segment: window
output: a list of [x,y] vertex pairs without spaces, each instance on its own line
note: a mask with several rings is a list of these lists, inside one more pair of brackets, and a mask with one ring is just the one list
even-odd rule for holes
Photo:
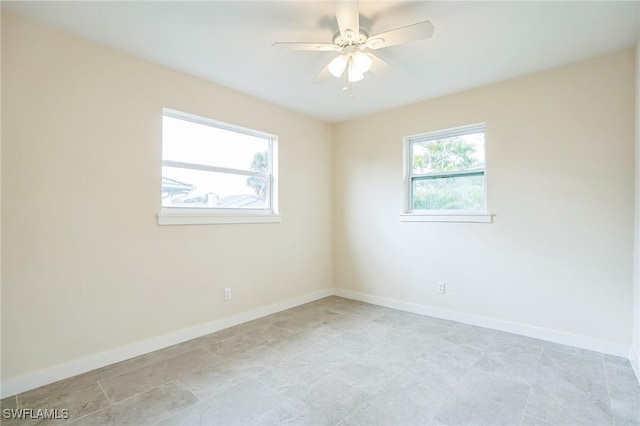
[[270,222],[279,221],[276,215],[276,136],[176,111],[165,109],[163,113],[162,156],[162,210],[159,216],[159,224],[224,223]]
[[488,222],[492,216],[487,213],[485,171],[485,125],[475,125],[413,136],[405,138],[405,211],[401,219],[407,221],[467,221]]

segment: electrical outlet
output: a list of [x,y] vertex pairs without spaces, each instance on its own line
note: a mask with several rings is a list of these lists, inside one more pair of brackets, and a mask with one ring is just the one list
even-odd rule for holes
[[231,288],[225,288],[224,291],[224,300],[226,301],[231,299]]
[[438,282],[437,283],[437,293],[441,294],[445,294],[445,283],[444,281],[440,281]]

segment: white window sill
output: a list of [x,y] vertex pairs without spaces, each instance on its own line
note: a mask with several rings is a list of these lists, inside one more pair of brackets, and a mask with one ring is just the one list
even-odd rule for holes
[[215,212],[205,212],[201,211],[193,212],[173,212],[163,211],[158,214],[158,225],[191,225],[214,224],[244,224],[267,223],[277,223],[281,222],[281,215],[258,213],[245,212],[237,214],[227,214]]
[[482,223],[491,223],[493,214],[487,213],[423,213],[408,213],[400,215],[400,221],[405,222],[459,222]]

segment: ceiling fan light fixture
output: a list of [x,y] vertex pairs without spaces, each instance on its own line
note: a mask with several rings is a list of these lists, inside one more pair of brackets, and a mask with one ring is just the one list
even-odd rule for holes
[[348,59],[346,55],[340,55],[332,60],[329,64],[328,67],[329,72],[335,77],[337,78],[341,77],[344,72],[348,62]]
[[350,63],[348,69],[348,81],[351,83],[359,81],[363,79],[364,77],[363,73],[358,70],[353,64],[354,63]]
[[368,55],[364,53],[360,52],[356,52],[353,56],[352,61],[353,66],[360,74],[364,74],[365,72],[369,71],[372,65],[372,58]]

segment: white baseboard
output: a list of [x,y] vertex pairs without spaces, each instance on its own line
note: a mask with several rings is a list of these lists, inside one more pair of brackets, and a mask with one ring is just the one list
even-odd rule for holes
[[338,296],[395,309],[428,316],[497,330],[567,345],[627,358],[629,355],[629,346],[627,345],[569,333],[497,319],[436,308],[418,304],[336,288],[334,294]]
[[203,324],[152,338],[139,342],[82,358],[1,382],[0,387],[1,398],[7,397],[99,368],[205,335],[285,310],[329,296],[333,294],[333,289],[327,289],[297,297]]
[[637,354],[633,347],[632,345],[629,350],[628,358],[629,358],[631,364],[637,379],[639,383],[640,381],[640,357],[638,353]]

